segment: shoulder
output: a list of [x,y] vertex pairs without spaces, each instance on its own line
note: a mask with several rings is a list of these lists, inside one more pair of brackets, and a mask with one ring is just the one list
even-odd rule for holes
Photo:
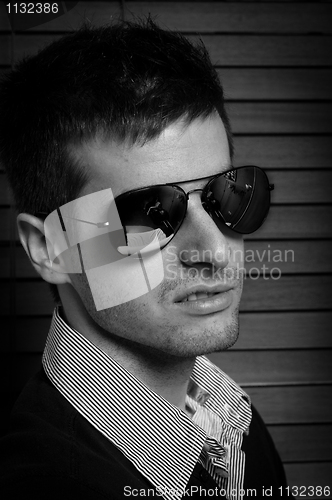
[[1,439],[0,464],[0,482],[1,498],[6,499],[23,498],[29,493],[35,498],[62,499],[76,498],[96,500],[107,498],[123,498],[124,486],[129,485],[141,488],[146,487],[148,484],[121,452],[73,408],[51,384],[42,369],[28,384],[14,406],[11,418],[11,426],[8,433]]
[[249,435],[243,437],[243,443],[242,448],[246,455],[245,468],[245,489],[254,488],[258,491],[262,491],[262,488],[272,488],[276,497],[279,486],[287,486],[286,479],[283,466],[277,450],[265,424],[262,418],[255,407],[252,405],[252,420],[249,429]]

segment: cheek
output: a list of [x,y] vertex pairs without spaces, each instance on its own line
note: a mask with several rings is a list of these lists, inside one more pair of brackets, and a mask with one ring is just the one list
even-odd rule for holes
[[106,252],[101,266],[99,261],[92,263],[92,258],[101,260],[101,255],[98,255],[98,247],[93,247],[88,255],[91,262],[86,258],[87,254],[82,253],[82,260],[84,264],[85,273],[79,274],[73,274],[71,280],[74,286],[84,300],[94,303],[95,309],[99,311],[112,308],[127,303],[144,296],[150,291],[158,287],[162,282],[164,278],[164,266],[161,252],[151,252],[135,254],[123,257],[114,262],[108,262],[108,253]]

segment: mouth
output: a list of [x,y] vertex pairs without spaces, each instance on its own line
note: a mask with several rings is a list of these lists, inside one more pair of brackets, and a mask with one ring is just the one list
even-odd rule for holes
[[184,292],[175,298],[174,305],[181,310],[191,314],[200,314],[198,315],[210,314],[220,312],[228,308],[232,304],[234,296],[233,291],[234,287],[222,285],[213,289],[206,289],[198,288],[195,290],[191,289]]
[[191,302],[199,300],[203,300],[208,299],[218,294],[216,293],[212,293],[200,292],[196,292],[198,293],[193,293],[185,297],[184,298],[183,300],[179,301],[176,302],[178,303],[187,302]]
[[177,303],[190,302],[208,300],[212,298],[217,295],[227,292],[234,287],[230,285],[225,285],[219,284],[221,285],[211,287],[205,286],[199,286],[193,287],[178,294],[175,298],[174,302]]

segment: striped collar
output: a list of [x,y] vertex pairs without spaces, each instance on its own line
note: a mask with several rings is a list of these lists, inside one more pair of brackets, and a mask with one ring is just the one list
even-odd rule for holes
[[[181,410],[164,399],[149,388],[81,334],[67,325],[60,315],[58,309],[55,309],[43,356],[43,364],[46,374],[58,390],[72,405],[81,414],[99,431],[114,444],[157,489],[166,499],[175,500],[181,498],[195,466],[202,457],[213,433],[197,411],[192,419]],[[190,407],[200,405],[200,410],[218,422],[219,443],[226,451],[230,477],[221,484],[228,490],[242,487],[244,472],[244,453],[240,450],[243,434],[248,429],[251,419],[250,397],[231,379],[205,357],[197,357],[189,386],[187,401]],[[242,498],[236,495],[231,498]]]

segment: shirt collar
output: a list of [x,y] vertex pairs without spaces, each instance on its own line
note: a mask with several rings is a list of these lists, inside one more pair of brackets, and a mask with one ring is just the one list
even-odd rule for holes
[[[59,391],[90,423],[116,446],[154,486],[166,492],[171,491],[170,499],[174,500],[181,497],[202,451],[206,438],[206,432],[181,410],[150,389],[143,383],[85,337],[67,325],[56,308],[43,355],[43,366],[48,377]],[[197,357],[188,391],[190,397],[219,416],[240,446],[242,441],[242,433],[248,429],[251,418],[250,400],[246,393],[233,381],[205,357]]]

